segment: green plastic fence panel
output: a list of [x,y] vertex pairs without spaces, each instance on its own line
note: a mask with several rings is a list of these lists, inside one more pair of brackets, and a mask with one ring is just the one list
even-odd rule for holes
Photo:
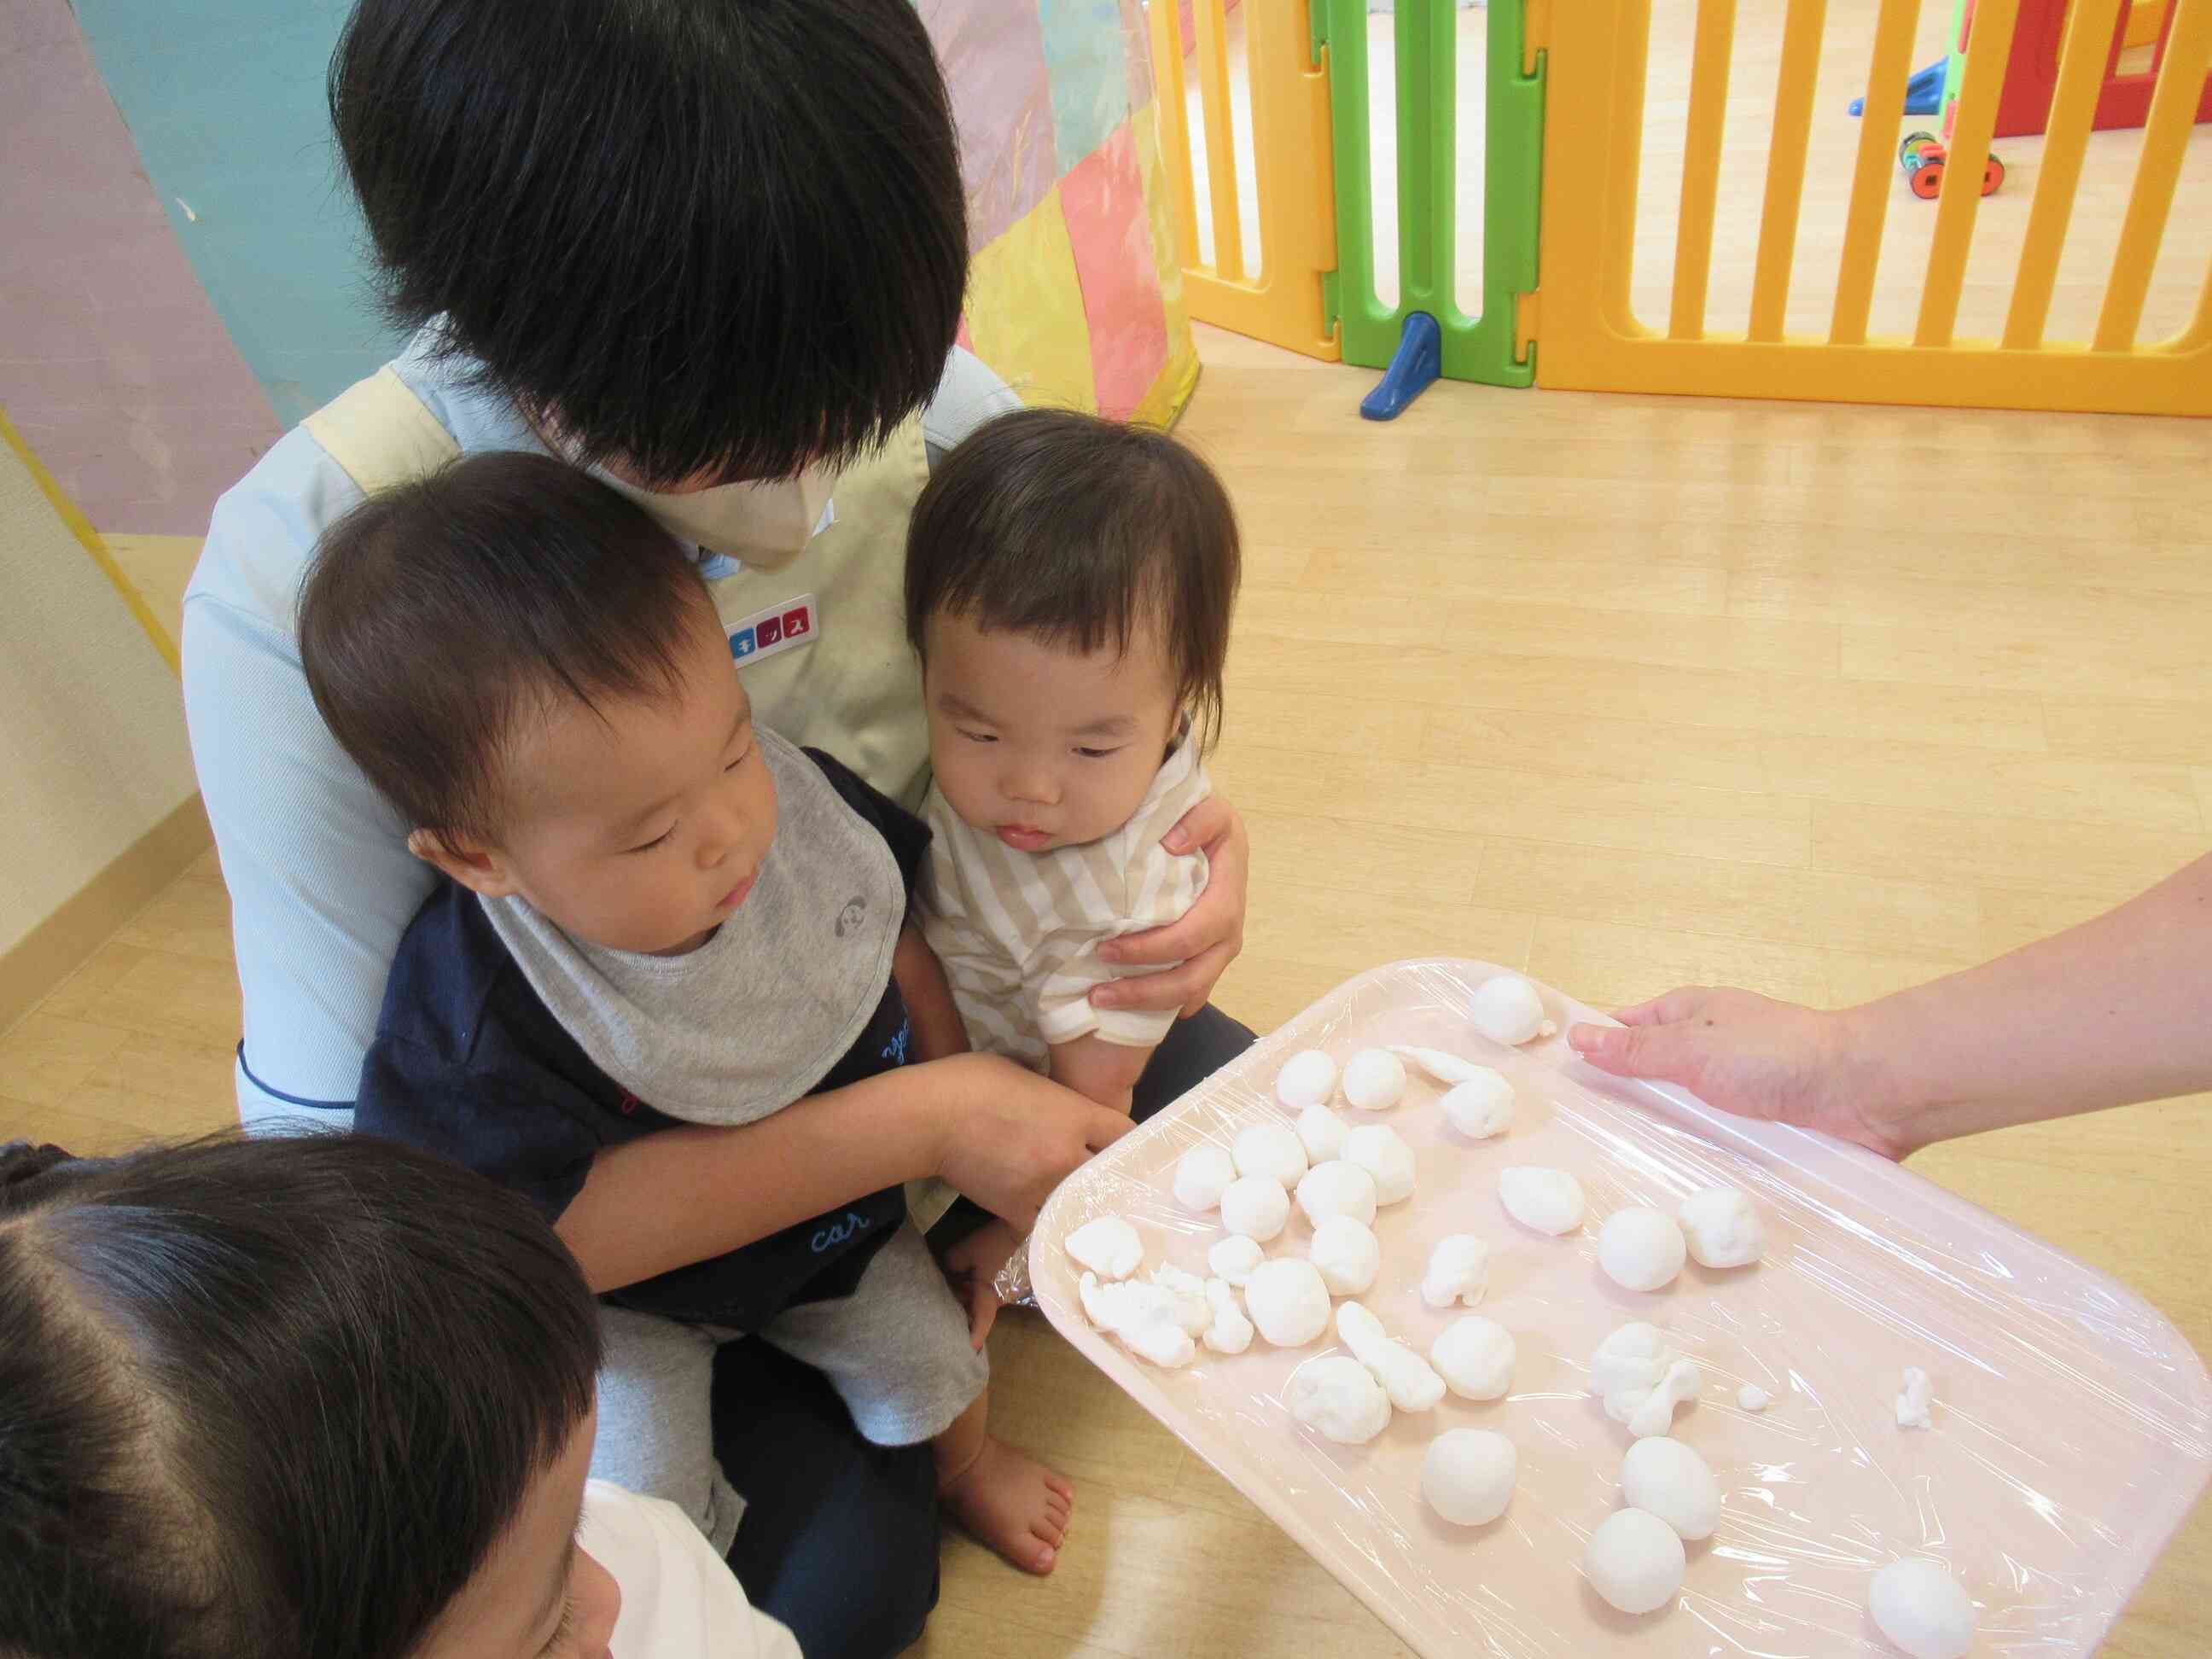
[[[1526,18],[1521,0],[1498,0],[1487,9],[1483,266],[1479,281],[1454,269],[1456,188],[1456,11],[1453,0],[1398,0],[1395,20],[1401,294],[1396,307],[1382,305],[1374,288],[1366,0],[1312,0],[1316,45],[1328,47],[1339,268],[1330,285],[1346,362],[1375,368],[1389,364],[1407,313],[1427,312],[1441,326],[1443,374],[1452,378],[1516,387],[1534,383],[1534,351],[1516,356],[1516,295],[1536,289],[1544,79],[1540,54],[1534,74],[1522,73]],[[1472,316],[1462,307],[1462,296],[1477,306]]]

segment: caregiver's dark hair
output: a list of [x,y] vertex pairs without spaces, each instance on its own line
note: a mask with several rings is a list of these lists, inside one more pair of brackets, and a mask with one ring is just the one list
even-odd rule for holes
[[390,316],[405,328],[444,316],[451,349],[481,362],[483,380],[561,432],[586,460],[622,459],[644,480],[666,485],[711,469],[730,478],[788,476],[811,459],[844,459],[871,449],[933,393],[952,343],[967,281],[965,203],[948,94],[913,0],[359,0],[329,66],[328,96],[339,148],[373,240]]
[[50,1659],[401,1659],[417,1650],[590,1412],[600,1349],[594,1305],[574,1261],[526,1203],[462,1168],[366,1137],[228,1137],[85,1162],[18,1144],[0,1150],[0,1654]]

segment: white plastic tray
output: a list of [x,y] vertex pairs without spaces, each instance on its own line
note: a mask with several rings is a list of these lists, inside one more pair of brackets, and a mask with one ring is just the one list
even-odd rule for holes
[[[1066,1337],[1342,1581],[1425,1656],[1758,1655],[1772,1658],[1892,1652],[1863,1610],[1870,1573],[1901,1554],[1941,1559],[1978,1604],[1978,1654],[2087,1655],[2108,1630],[2212,1472],[2212,1389],[2199,1358],[2170,1323],[2127,1289],[1905,1170],[1822,1136],[1722,1115],[1680,1091],[1617,1082],[1582,1064],[1558,1037],[1508,1051],[1478,1036],[1465,1016],[1474,987],[1498,969],[1477,963],[1432,959],[1380,968],[1348,982],[1068,1179],[1045,1207],[1030,1256],[1038,1302]],[[1493,1141],[1468,1142],[1442,1121],[1436,1086],[1416,1074],[1401,1105],[1381,1115],[1416,1149],[1416,1196],[1379,1214],[1383,1274],[1364,1300],[1393,1332],[1422,1351],[1450,1316],[1425,1309],[1416,1289],[1431,1244],[1448,1231],[1475,1231],[1492,1243],[1491,1288],[1479,1310],[1516,1333],[1520,1363],[1508,1398],[1403,1415],[1366,1447],[1338,1447],[1294,1423],[1281,1393],[1297,1367],[1335,1348],[1333,1334],[1305,1349],[1210,1354],[1181,1371],[1152,1368],[1087,1324],[1062,1240],[1089,1218],[1119,1212],[1138,1224],[1148,1255],[1204,1275],[1218,1218],[1183,1212],[1170,1195],[1173,1164],[1188,1146],[1290,1116],[1272,1098],[1275,1073],[1296,1049],[1322,1047],[1339,1058],[1382,1042],[1442,1048],[1504,1071],[1520,1094],[1516,1127]],[[1586,1586],[1579,1565],[1589,1532],[1619,1504],[1618,1468],[1628,1438],[1587,1391],[1589,1356],[1609,1329],[1634,1318],[1665,1326],[1706,1370],[1702,1398],[1677,1414],[1674,1434],[1702,1452],[1721,1480],[1725,1516],[1713,1540],[1693,1546],[1676,1604],[1641,1619],[1615,1613]],[[1766,1221],[1770,1250],[1759,1267],[1721,1273],[1690,1266],[1672,1288],[1647,1296],[1619,1290],[1595,1265],[1595,1224],[1625,1203],[1662,1206],[1720,1182],[1749,1191]],[[1443,1524],[1419,1497],[1419,1460],[1432,1435],[1457,1425],[1498,1429],[1517,1443],[1521,1482],[1504,1516],[1482,1528]],[[1496,1173],[1510,1163],[1570,1169],[1589,1195],[1589,1224],[1562,1240],[1520,1229],[1498,1205]],[[1893,1404],[1908,1364],[1930,1371],[1937,1397],[1932,1431],[1899,1429]],[[1296,1212],[1268,1255],[1304,1254],[1311,1232]],[[1547,989],[1547,1011],[1558,1024],[1606,1018]],[[1739,1410],[1734,1394],[1747,1380],[1777,1396],[1763,1416]]]

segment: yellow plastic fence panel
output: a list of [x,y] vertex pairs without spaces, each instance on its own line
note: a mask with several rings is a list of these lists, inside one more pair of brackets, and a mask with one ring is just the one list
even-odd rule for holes
[[1750,338],[1771,343],[1781,339],[1801,210],[1826,0],[1791,0],[1786,14],[1750,313]]
[[2040,343],[2049,312],[2065,235],[2069,224],[2120,0],[2075,0],[2069,11],[2039,170],[2002,342],[2014,349],[2033,349]]
[[1707,303],[1718,179],[1724,152],[1723,128],[1732,41],[1735,20],[1735,0],[1699,0],[1696,19],[1697,43],[1687,116],[1669,328],[1674,338],[1701,338]]
[[1830,337],[1837,343],[1857,344],[1865,342],[1890,191],[1894,186],[1897,148],[1894,139],[1905,106],[1918,0],[1882,0],[1877,17],[1869,81],[1855,166]]
[[[1921,347],[1948,347],[1952,342],[1972,235],[1981,198],[1972,167],[1963,163],[1948,174],[1938,200],[1936,223],[1928,259],[1914,343]],[[1979,158],[1990,153],[1999,92],[2017,17],[2018,0],[1983,0],[1976,14],[1950,148],[1961,158]]]
[[2162,67],[2148,115],[2138,167],[2114,258],[2112,271],[2093,342],[2100,350],[2124,349],[2133,343],[2202,92],[2212,67],[2212,0],[2177,0]]
[[[1875,27],[1875,74],[1845,228],[1833,321],[1826,336],[1705,333],[1699,317],[1678,307],[1663,332],[1635,317],[1631,295],[1651,0],[1578,0],[1571,27],[1550,28],[1541,227],[1541,288],[1532,306],[1538,385],[1555,388],[1859,402],[2212,416],[2212,273],[2188,329],[2166,343],[2134,343],[2142,283],[2164,229],[2188,120],[2181,105],[2203,84],[2212,46],[2212,0],[2179,0],[2097,342],[2051,343],[2008,324],[2007,341],[1954,337],[1953,327],[1976,205],[1978,168],[1958,168],[1941,196],[1915,337],[1865,336],[1887,194],[1899,185],[1893,148],[1914,8],[1884,0]],[[1984,153],[2018,0],[1980,0],[1960,103],[1954,153]],[[1705,60],[1733,47],[1717,28],[1699,27],[1694,44],[1692,88],[1725,87],[1727,66]],[[1767,210],[1784,209],[1789,222],[1762,228],[1761,246],[1778,249],[1795,239],[1796,192],[1770,186]],[[1798,116],[1778,111],[1778,136],[1790,138]],[[1791,28],[1800,27],[1814,8],[1792,6]],[[1783,290],[1778,280],[1765,314],[1778,317]],[[1694,210],[1697,179],[1686,173],[1685,191]],[[2032,235],[2023,258],[2046,256]]]
[[[1341,360],[1334,325],[1325,321],[1323,276],[1335,268],[1334,214],[1327,64],[1315,63],[1305,0],[1249,0],[1243,8],[1254,153],[1239,155],[1231,116],[1228,40],[1224,0],[1194,0],[1194,72],[1199,76],[1215,257],[1210,264],[1197,259],[1196,200],[1187,113],[1184,44],[1175,0],[1156,0],[1148,7],[1162,147],[1176,221],[1189,316],[1327,361]],[[1239,216],[1240,169],[1249,167],[1258,204],[1260,270],[1248,270]]]

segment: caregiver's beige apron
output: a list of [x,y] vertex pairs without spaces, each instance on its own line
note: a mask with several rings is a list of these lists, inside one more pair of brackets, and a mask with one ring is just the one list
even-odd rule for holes
[[[929,471],[919,414],[898,428],[883,452],[838,474],[831,493],[832,521],[788,564],[771,573],[749,569],[710,583],[720,617],[732,636],[757,720],[794,743],[824,749],[909,808],[919,808],[927,781],[927,744],[919,672],[903,629],[903,562],[908,520]],[[457,441],[395,370],[387,365],[306,419],[307,430],[365,494],[422,477],[460,455]]]

